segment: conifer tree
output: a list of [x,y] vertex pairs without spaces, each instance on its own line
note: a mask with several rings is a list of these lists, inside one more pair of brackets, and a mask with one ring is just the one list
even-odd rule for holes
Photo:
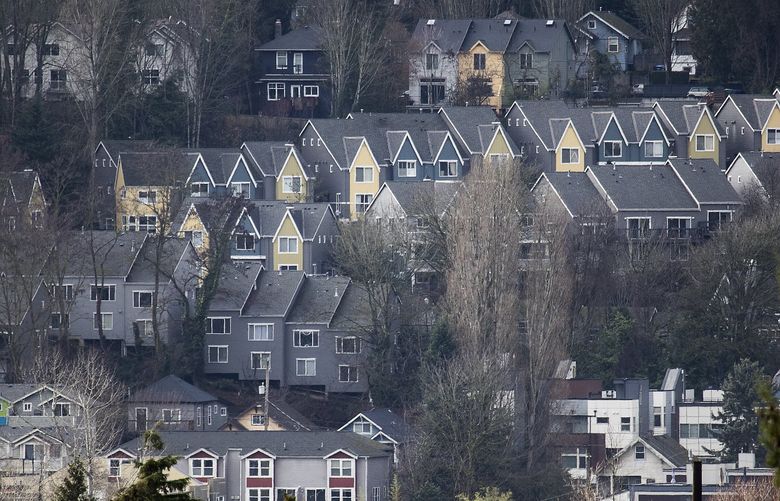
[[62,484],[57,487],[54,494],[53,501],[94,501],[94,497],[87,495],[87,485],[85,469],[84,465],[80,458],[76,457],[68,466],[68,474],[65,478]]
[[759,420],[756,410],[760,403],[758,392],[758,386],[765,380],[758,364],[747,359],[742,359],[729,371],[722,385],[723,395],[723,410],[714,417],[722,423],[722,427],[715,431],[715,435],[723,445],[723,449],[717,454],[724,461],[735,461],[739,453],[748,452],[756,452],[759,445]]

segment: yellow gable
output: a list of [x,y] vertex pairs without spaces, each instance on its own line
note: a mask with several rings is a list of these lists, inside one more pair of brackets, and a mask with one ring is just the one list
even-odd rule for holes
[[[708,113],[705,111],[696,128],[692,133],[689,139],[688,149],[690,158],[695,159],[712,159],[719,164],[719,139],[717,131]],[[702,150],[697,149],[698,136],[702,136],[703,146]]]
[[[273,253],[274,259],[273,263],[274,269],[279,270],[281,266],[296,266],[298,270],[303,270],[303,243],[296,226],[289,213],[287,213],[273,242]],[[296,241],[294,252],[290,252],[289,239],[292,239]],[[287,244],[287,248],[283,247]]]
[[[277,200],[281,200],[289,202],[301,202],[306,199],[307,191],[307,187],[303,168],[295,154],[291,152],[288,156],[276,181],[276,196]],[[300,179],[300,193],[285,192],[285,178],[296,177]]]
[[[357,204],[364,208],[368,199],[373,200],[373,198],[380,188],[380,172],[379,167],[374,160],[369,147],[365,141],[363,141],[353,162],[350,171],[350,197],[351,213],[352,219],[358,218]],[[372,173],[370,181],[366,181],[358,182],[356,176],[358,167],[370,167]]]
[[[573,125],[569,122],[556,151],[556,171],[562,171],[583,172],[585,169],[585,150],[584,146],[579,139]],[[564,150],[568,150],[568,158],[564,158]],[[577,150],[576,158],[572,158],[574,154],[572,150]],[[566,164],[563,160],[567,160]]]
[[489,155],[512,155],[511,151],[505,137],[500,129],[498,129],[490,146],[486,154]]
[[[780,144],[769,144],[769,129],[780,129],[780,109],[776,105],[772,110],[762,133],[762,151],[767,152],[780,152]],[[777,137],[777,133],[773,133],[775,137]]]

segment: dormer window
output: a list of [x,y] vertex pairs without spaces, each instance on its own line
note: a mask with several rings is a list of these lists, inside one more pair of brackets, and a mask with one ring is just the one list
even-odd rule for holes
[[438,70],[439,66],[439,55],[434,53],[426,53],[425,58],[426,70]]
[[410,161],[402,160],[398,162],[398,177],[416,177],[416,161]]
[[622,156],[622,143],[619,141],[604,141],[604,154],[605,158],[616,158]]
[[478,53],[473,55],[473,70],[485,70],[486,64],[486,55],[483,53]]
[[533,69],[533,53],[520,53],[520,69]]
[[247,469],[248,467],[247,476],[250,477],[271,477],[271,468],[272,468],[270,459],[247,459]]
[[209,182],[197,182],[191,184],[191,197],[207,197],[209,193]]
[[196,478],[215,477],[215,460],[212,458],[198,458],[196,459],[190,459],[190,476]]
[[373,427],[371,423],[367,419],[363,418],[359,418],[354,421],[352,426],[353,432],[358,434],[365,435],[369,436],[373,434]]
[[587,28],[590,30],[594,30],[596,27],[596,21],[594,20],[589,20],[587,23]]
[[329,471],[330,477],[353,477],[353,459],[329,459]]

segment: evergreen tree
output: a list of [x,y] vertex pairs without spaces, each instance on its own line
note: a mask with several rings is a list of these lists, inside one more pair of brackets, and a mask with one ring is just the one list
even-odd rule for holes
[[765,379],[758,364],[747,359],[742,359],[730,370],[722,385],[723,395],[723,410],[714,417],[722,423],[722,427],[714,432],[716,436],[723,445],[723,449],[717,455],[725,462],[735,461],[739,453],[746,452],[758,452],[759,442],[759,421],[756,409],[760,404],[758,386]]
[[54,494],[53,501],[94,501],[94,497],[87,495],[87,485],[85,468],[83,463],[80,458],[76,457],[68,466],[68,474],[61,485],[57,487]]
[[[167,473],[178,461],[177,457],[171,455],[158,458],[151,458],[135,463],[138,470],[138,477],[135,483],[119,492],[112,501],[195,501],[188,493],[184,492],[189,482],[186,478],[174,480],[167,480]],[[156,431],[150,430],[144,433],[144,451],[160,451],[164,449],[164,443]]]

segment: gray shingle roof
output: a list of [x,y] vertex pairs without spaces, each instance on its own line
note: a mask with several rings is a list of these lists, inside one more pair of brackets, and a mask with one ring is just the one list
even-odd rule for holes
[[[392,448],[356,434],[325,431],[268,431],[224,431],[208,432],[200,431],[196,432],[159,432],[160,437],[165,445],[164,453],[179,456],[188,456],[202,447],[219,455],[225,455],[229,449],[239,449],[241,456],[261,447],[278,458],[299,457],[321,458],[338,450],[343,449],[359,456],[384,457],[392,455]],[[120,448],[133,452],[138,451],[142,441],[138,438],[120,445]]]
[[177,403],[188,403],[211,402],[219,400],[216,397],[174,375],[168,375],[153,383],[137,391],[129,401],[134,402]]
[[511,42],[507,50],[513,52],[518,50],[527,42],[536,52],[551,53],[556,45],[560,44],[562,38],[564,38],[573,45],[573,41],[566,24],[564,20],[560,19],[554,19],[552,25],[548,24],[548,20],[544,19],[519,19],[513,22],[516,26]]
[[701,108],[702,104],[694,104],[688,99],[658,99],[655,104],[664,112],[659,116],[665,123],[668,118],[668,123],[680,134],[688,134],[695,125],[701,112]]
[[351,115],[351,119],[356,122],[363,135],[367,140],[378,162],[383,163],[388,159],[392,160],[401,146],[406,133],[408,133],[414,146],[419,154],[422,161],[431,161],[432,157],[426,145],[428,140],[428,133],[432,131],[447,132],[447,127],[441,116],[437,114],[398,113],[386,113],[374,114],[356,113]]
[[245,262],[239,263],[227,262],[222,265],[220,272],[219,282],[216,293],[209,306],[210,310],[223,311],[227,310],[232,311],[241,310],[255,285],[258,274],[262,268],[261,263],[251,262]]
[[384,188],[390,191],[408,216],[413,217],[417,215],[427,215],[432,207],[436,214],[441,215],[451,203],[455,195],[462,185],[460,182],[409,182],[387,181]]
[[14,384],[0,384],[0,397],[4,398],[13,403],[25,396],[39,389],[42,385],[38,384],[20,383]]
[[245,206],[250,217],[254,223],[261,237],[273,237],[286,213],[288,204],[282,201],[269,201],[254,200],[245,202]]
[[38,176],[36,172],[30,169],[22,171],[4,173],[0,174],[0,179],[4,179],[9,181],[12,187],[12,191],[16,202],[20,204],[27,204],[31,197],[35,181]]
[[[254,170],[270,176],[277,176],[277,161],[274,152],[278,150],[286,151],[287,147],[285,142],[275,141],[250,141],[243,143],[251,156],[247,160],[248,165]],[[252,158],[256,161],[256,165]]]
[[159,250],[157,244],[159,237],[149,236],[144,242],[128,274],[127,281],[137,283],[151,283],[155,282],[156,267],[159,265],[161,283],[168,283],[172,278],[175,270],[181,261],[186,258],[185,254],[189,246],[189,240],[174,238],[166,238]]
[[312,323],[329,324],[335,314],[349,284],[350,278],[338,276],[333,277],[316,275],[307,277],[304,281],[302,288],[287,318],[286,322],[301,323]]
[[320,203],[298,203],[291,206],[290,213],[298,229],[305,240],[312,240],[317,236],[317,232],[324,218],[332,217],[329,204],[325,201]]
[[684,467],[688,462],[688,451],[677,441],[673,438],[668,436],[657,436],[647,435],[640,437],[647,445],[659,453],[676,467]]
[[773,191],[780,185],[780,153],[745,152],[740,153],[765,189]]
[[688,193],[669,165],[657,166],[643,166],[608,165],[604,166],[591,166],[590,170],[604,189],[609,197],[619,210],[675,209],[692,210],[699,210],[695,201]]
[[429,42],[433,42],[445,53],[455,53],[459,52],[470,26],[470,20],[455,20],[435,19],[433,25],[429,27],[427,19],[420,19],[417,24],[411,39],[411,42],[415,50],[422,50]]
[[187,216],[190,210],[193,206],[206,229],[206,231],[211,232],[215,231],[219,232],[224,231],[235,222],[241,209],[241,205],[232,198],[216,199],[197,197],[187,197],[182,203],[180,208],[171,224],[171,231],[175,233],[179,231]]
[[126,186],[174,186],[176,181],[185,181],[190,171],[192,166],[185,155],[176,151],[168,151],[164,152],[124,152],[120,154],[120,162]]
[[183,150],[184,153],[188,154],[188,158],[192,158],[192,165],[198,154],[200,154],[205,164],[215,183],[215,184],[224,185],[228,179],[241,153],[239,149],[233,148],[202,148],[198,149]]
[[517,23],[513,21],[510,25],[505,25],[503,19],[472,19],[470,25],[461,47],[461,51],[468,51],[478,42],[484,45],[492,52],[502,52],[506,51],[512,39]]
[[242,314],[246,316],[259,317],[277,316],[282,317],[286,316],[304,279],[304,273],[300,271],[262,271],[256,289],[251,291]]
[[591,181],[585,173],[571,172],[573,173],[552,172],[543,174],[560,198],[562,202],[574,217],[595,215],[599,209],[605,207],[605,202]]
[[348,287],[331,323],[331,328],[345,331],[364,332],[372,326],[367,290],[358,284],[353,283]]
[[675,159],[668,160],[684,183],[693,194],[696,200],[702,204],[741,204],[739,197],[725,175],[712,159]]
[[601,19],[604,22],[608,24],[625,36],[632,39],[645,39],[646,37],[642,32],[626,21],[610,11],[592,11],[582,17],[583,19],[591,15]]
[[118,234],[114,231],[109,231],[75,232],[68,233],[59,243],[65,255],[60,257],[59,262],[49,261],[46,266],[55,273],[59,273],[66,277],[94,277],[94,272],[90,255],[94,251],[100,276],[107,277],[126,277],[147,235],[145,233],[131,232]]
[[455,130],[455,138],[461,137],[467,147],[473,152],[481,152],[480,137],[478,127],[480,125],[489,125],[498,121],[496,114],[490,107],[484,106],[454,106],[450,107],[443,107],[441,111],[447,118]]
[[291,31],[260,46],[255,50],[262,51],[291,50],[321,50],[321,40],[319,28],[306,26]]
[[114,162],[117,162],[120,154],[124,152],[135,152],[150,151],[154,149],[156,145],[155,141],[147,140],[103,140],[101,142]]
[[383,433],[397,442],[403,443],[409,435],[409,428],[406,422],[399,416],[394,413],[391,409],[385,408],[376,408],[361,413],[380,427]]

